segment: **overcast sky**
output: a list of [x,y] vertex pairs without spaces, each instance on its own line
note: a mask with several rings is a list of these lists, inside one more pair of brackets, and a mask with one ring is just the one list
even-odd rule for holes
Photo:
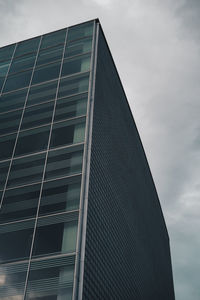
[[128,98],[146,153],[157,189],[170,236],[176,300],[200,300],[200,294],[200,197],[200,123],[199,119],[200,105],[200,0],[74,0],[0,0],[0,47],[15,42],[91,19],[99,17]]

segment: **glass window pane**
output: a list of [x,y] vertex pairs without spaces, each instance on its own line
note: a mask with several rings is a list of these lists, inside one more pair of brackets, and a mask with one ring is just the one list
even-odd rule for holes
[[72,175],[81,173],[82,169],[82,168],[82,167],[83,145],[79,145],[75,147],[71,147],[49,152],[48,157],[45,176],[45,179],[50,179]]
[[57,180],[46,182],[44,183],[43,187],[42,196],[40,204],[40,208],[39,215],[43,215],[48,214],[61,212],[78,209],[79,205],[80,198],[80,194],[81,176],[73,176],[73,177]]
[[27,89],[23,89],[23,90],[13,92],[6,94],[1,95],[0,98],[0,111],[3,112],[4,112],[18,108],[22,108],[24,106],[25,98],[26,100]]
[[0,135],[2,134],[6,134],[17,131],[18,130],[20,119],[21,121],[22,110],[19,110],[11,112],[8,113],[0,114]]
[[52,133],[51,138],[50,148],[55,147],[72,144],[75,143],[79,143],[84,141],[85,127],[85,118],[80,118],[72,120],[71,120],[64,122],[60,122],[56,124],[53,125]]
[[5,161],[7,162],[1,162],[0,165],[0,175],[1,173],[0,180],[0,189],[3,189],[4,187],[5,182],[7,177],[7,174],[10,163],[10,161]]
[[92,37],[89,37],[84,39],[72,41],[67,43],[67,46],[65,52],[65,57],[68,57],[85,53],[90,52],[92,49]]
[[63,54],[63,45],[59,45],[54,47],[53,47],[43,50],[40,51],[38,57],[36,66],[37,65],[45,64],[61,59]]
[[10,221],[14,221],[22,219],[30,218],[35,216],[37,211],[38,202],[40,191],[40,184],[34,184],[36,185],[25,186],[27,187],[22,187],[14,189],[6,190],[4,197],[2,206],[0,212],[0,223],[5,223]]
[[78,93],[85,92],[88,90],[89,77],[89,73],[85,74],[81,74],[77,76],[73,76],[68,78],[65,78],[61,79],[59,87],[58,98],[71,95]]
[[16,134],[9,134],[11,135],[4,136],[0,138],[0,160],[6,159],[11,157],[12,155],[13,150],[16,138]]
[[12,58],[10,57],[12,57],[15,46],[15,44],[14,44],[0,48],[0,61],[4,60],[8,60]]
[[52,63],[41,67],[37,67],[34,72],[32,83],[32,84],[36,84],[41,82],[46,81],[57,78],[59,75],[60,70],[60,66],[61,62],[56,62],[58,63]]
[[33,256],[39,256],[61,254],[67,253],[74,252],[76,248],[76,242],[77,224],[78,212],[72,212],[74,213],[60,214],[55,216],[51,216],[43,218],[39,218],[38,221],[35,238],[33,252]]
[[62,29],[64,30],[61,30],[47,34],[42,37],[41,47],[40,48],[42,49],[48,47],[53,46],[57,44],[64,43],[66,34],[66,29]]
[[28,263],[12,263],[14,264],[1,265],[0,268],[0,290],[1,300],[23,300],[24,291],[26,278],[27,275]]
[[25,53],[32,52],[37,52],[38,47],[40,39],[40,37],[37,37],[35,38],[23,41],[19,43],[18,43],[15,53],[14,57],[25,54]]
[[72,292],[74,272],[74,256],[68,256],[66,257],[60,257],[43,260],[36,261],[32,261],[31,263],[26,295],[26,300],[54,300],[58,299],[63,300],[72,300]]
[[50,100],[54,100],[55,98],[57,87],[58,80],[57,82],[57,80],[45,84],[34,86],[31,87],[30,90],[27,102],[27,106],[39,103],[46,102]]
[[70,28],[69,28],[67,40],[72,40],[82,38],[87,36],[92,35],[93,31],[93,27],[94,23],[93,21],[91,22],[85,23],[80,25],[74,26]]
[[86,114],[87,108],[87,94],[81,94],[76,96],[58,99],[56,105],[56,109],[55,114],[54,121],[57,121],[73,117],[80,116]]
[[2,225],[0,225],[0,262],[3,263],[16,260],[28,258],[30,253],[30,249],[32,240],[33,227],[35,222],[34,220],[29,220],[27,221],[14,223]]
[[13,160],[9,177],[8,182],[8,187],[15,186],[17,186],[25,184],[37,182],[41,180],[43,172],[45,158],[46,154],[45,153],[37,155],[34,155],[27,157]]
[[24,114],[22,122],[21,129],[26,129],[32,127],[41,125],[46,124],[51,122],[52,118],[53,111],[54,105],[54,101],[39,105],[37,105],[32,107],[26,108]]
[[8,76],[4,87],[3,92],[7,92],[9,91],[19,89],[28,86],[30,82],[32,71],[33,70],[28,70],[30,71],[21,72],[17,74],[9,76]]
[[33,129],[22,132],[20,132],[17,143],[15,154],[15,156],[22,155],[39,151],[45,150],[47,147],[48,140],[49,136],[50,126],[46,126],[35,129]]
[[21,57],[15,58],[12,62],[9,72],[9,76],[12,73],[18,72],[29,68],[32,68],[34,64],[35,60],[35,54],[28,54]]
[[10,63],[10,61],[2,61],[4,62],[0,62],[0,78],[4,78],[7,73]]
[[88,55],[79,56],[74,58],[64,60],[62,70],[62,75],[60,76],[64,76],[69,75],[75,73],[88,71],[90,67],[90,54],[86,54]]

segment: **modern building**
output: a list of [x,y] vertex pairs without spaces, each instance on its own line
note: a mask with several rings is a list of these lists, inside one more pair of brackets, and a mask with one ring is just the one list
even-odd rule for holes
[[154,300],[174,300],[174,295],[169,242],[169,238],[156,191],[141,142],[118,74],[98,20],[87,22],[4,47],[0,49],[0,83],[1,87],[0,102],[0,197],[1,201],[0,214],[0,300]]

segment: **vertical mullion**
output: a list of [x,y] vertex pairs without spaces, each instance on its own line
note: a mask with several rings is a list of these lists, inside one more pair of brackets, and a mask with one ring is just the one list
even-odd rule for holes
[[7,79],[10,68],[15,54],[18,43],[17,44],[16,42],[15,47],[13,51],[13,53],[10,60],[10,64],[8,68],[7,72],[5,76],[4,82],[1,89],[0,94],[1,97],[5,84],[5,83]]
[[[39,51],[41,41],[41,37],[40,40],[40,42],[38,46],[37,52],[34,65],[33,67],[31,76],[29,84],[27,91],[27,93],[26,97],[22,111],[22,113],[18,128],[14,145],[12,155],[10,159],[10,162],[7,174],[6,180],[5,182],[3,191],[0,205],[0,209],[1,209],[3,201],[3,199],[7,185],[9,176],[10,174],[11,167],[13,160],[16,147],[20,131],[21,126],[24,113],[29,92],[34,71],[37,59],[37,58]],[[14,54],[13,55],[14,57]]]
[[88,92],[87,113],[85,133],[85,142],[83,158],[82,175],[81,185],[80,206],[79,210],[80,210],[78,223],[77,242],[77,251],[75,263],[74,282],[73,296],[72,299],[75,300],[82,300],[83,285],[84,263],[85,252],[86,232],[87,213],[87,209],[88,201],[87,202],[88,194],[89,175],[90,165],[90,153],[92,134],[93,109],[94,101],[94,87],[96,71],[97,47],[98,25],[94,19],[93,26],[93,38],[91,55],[90,72]]
[[51,135],[52,131],[54,116],[55,116],[55,112],[57,100],[59,86],[61,75],[63,62],[64,58],[66,43],[68,33],[68,29],[66,29],[65,42],[64,42],[62,59],[61,60],[60,70],[58,80],[55,98],[55,100],[52,117],[50,128],[49,138],[48,141],[46,154],[43,171],[42,180],[41,184],[39,197],[36,215],[36,219],[33,232],[31,247],[30,253],[28,266],[26,279],[25,283],[24,294],[23,300],[25,300],[26,296],[27,289],[28,283],[28,279],[30,271],[30,267],[33,250],[35,235],[36,235],[36,231],[38,219],[40,205],[42,193],[44,182],[46,168],[48,155],[49,150],[50,146]]

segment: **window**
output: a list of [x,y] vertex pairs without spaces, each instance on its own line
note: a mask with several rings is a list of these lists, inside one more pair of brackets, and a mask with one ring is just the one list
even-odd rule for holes
[[61,30],[47,34],[42,37],[41,47],[40,48],[42,49],[62,43],[63,44],[65,40],[66,33],[66,29],[62,29],[64,30]]
[[67,40],[73,40],[81,38],[92,35],[93,33],[93,29],[94,23],[92,22],[89,22],[69,28]]
[[21,185],[31,183],[38,182],[41,180],[43,172],[44,167],[45,153],[41,153],[43,154],[34,155],[27,157],[18,159],[14,159],[12,163],[11,169],[8,180],[8,187],[18,186]]
[[49,152],[48,157],[46,171],[45,175],[45,179],[50,179],[67,176],[71,175],[78,174],[82,171],[82,161],[83,149],[83,145],[77,145],[79,146],[52,151]]
[[0,115],[0,125],[1,123],[0,131],[0,135],[2,134],[6,134],[14,132],[18,130],[20,119],[21,121],[22,110],[17,110],[17,111],[1,114]]
[[30,82],[32,71],[33,70],[28,70],[30,71],[21,72],[17,74],[9,76],[8,76],[4,87],[3,92],[7,92],[9,91],[19,89],[28,86]]
[[18,43],[15,53],[14,58],[18,56],[23,55],[29,52],[37,52],[38,47],[39,45],[40,37],[37,37],[35,38],[23,41],[19,43]]
[[0,189],[3,189],[4,187],[4,186],[6,179],[9,166],[10,165],[10,161],[5,161],[7,162],[1,162],[0,165],[0,175],[1,173],[0,180]]
[[11,134],[6,136],[0,137],[0,160],[6,159],[11,157],[12,155],[13,150],[16,138],[16,134]]
[[81,94],[76,96],[63,98],[57,100],[54,121],[58,121],[73,117],[80,116],[86,114],[87,108],[87,99],[88,95],[86,94]]
[[15,152],[15,156],[17,156],[44,150],[48,147],[47,146],[49,136],[50,126],[44,126],[42,127],[25,131],[21,131],[19,135],[17,143]]
[[84,118],[80,118],[54,124],[53,126],[52,133],[51,137],[50,148],[57,147],[65,145],[73,144],[82,142],[84,141],[85,127],[85,118],[83,117]]
[[38,220],[34,244],[33,252],[33,256],[38,256],[51,255],[67,253],[74,252],[76,248],[77,220],[78,216],[77,212],[73,213],[61,214],[55,216],[51,216],[43,218],[39,218]]
[[89,73],[85,73],[87,74],[81,74],[77,76],[73,76],[68,78],[65,78],[61,79],[59,87],[58,95],[59,99],[61,97],[72,95],[77,93],[86,92],[88,89],[89,77]]
[[37,67],[34,72],[32,83],[32,84],[36,84],[41,82],[46,81],[57,78],[59,76],[60,66],[61,62],[56,62],[58,63],[52,63],[41,67]]
[[74,58],[64,60],[62,70],[62,74],[61,76],[71,75],[71,74],[75,73],[88,71],[90,68],[90,54],[88,55],[79,56]]
[[28,221],[20,222],[2,225],[0,225],[0,259],[1,263],[22,259],[26,259],[29,257],[30,253],[30,249],[32,241],[32,236],[34,224],[34,220],[30,220]]
[[14,44],[0,48],[0,61],[5,60],[11,59],[11,58],[13,54],[13,52],[15,48],[15,44]]
[[31,107],[27,107],[25,110],[22,122],[21,129],[26,129],[32,127],[41,125],[51,123],[53,110],[54,106],[54,101],[50,101],[52,102],[45,103],[40,105],[38,105]]
[[63,54],[63,45],[57,45],[57,46],[45,49],[46,50],[41,50],[39,53],[36,66],[40,65],[45,64],[61,59]]
[[27,89],[23,89],[23,90],[13,92],[6,94],[1,95],[0,98],[0,110],[1,112],[5,112],[11,110],[19,108],[23,108],[26,97],[27,91]]
[[4,197],[2,206],[0,212],[0,223],[19,220],[28,218],[33,217],[36,215],[37,208],[40,191],[40,184],[37,184],[33,185],[23,187],[7,190],[6,191]]
[[57,81],[52,81],[47,83],[31,87],[30,90],[27,102],[27,106],[40,103],[46,102],[50,100],[54,100],[55,98],[57,87],[57,82],[59,81],[55,80]]
[[22,262],[24,263],[15,263],[4,265],[0,265],[0,283],[1,281],[0,287],[0,291],[1,299],[4,300],[12,299],[13,300],[19,300],[23,299],[25,283],[27,274],[28,265],[27,261],[26,263]]
[[79,205],[80,197],[80,192],[81,176],[74,176],[72,177],[59,180],[55,180],[47,182],[44,183],[43,188],[42,195],[40,203],[40,208],[39,215],[43,215],[48,214],[68,211],[78,209]]
[[33,300],[33,296],[34,294],[34,299],[49,300],[63,299],[68,300],[72,300],[72,292],[74,272],[74,256],[64,257],[50,258],[37,261],[32,261],[30,266],[30,270],[27,287],[26,300]]
[[21,57],[15,58],[12,62],[9,72],[9,74],[25,70],[25,69],[32,68],[34,64],[35,60],[35,54],[28,54]]
[[91,37],[83,39],[72,41],[67,43],[67,46],[65,52],[65,57],[69,57],[72,56],[86,53],[91,51],[92,49],[92,37]]

